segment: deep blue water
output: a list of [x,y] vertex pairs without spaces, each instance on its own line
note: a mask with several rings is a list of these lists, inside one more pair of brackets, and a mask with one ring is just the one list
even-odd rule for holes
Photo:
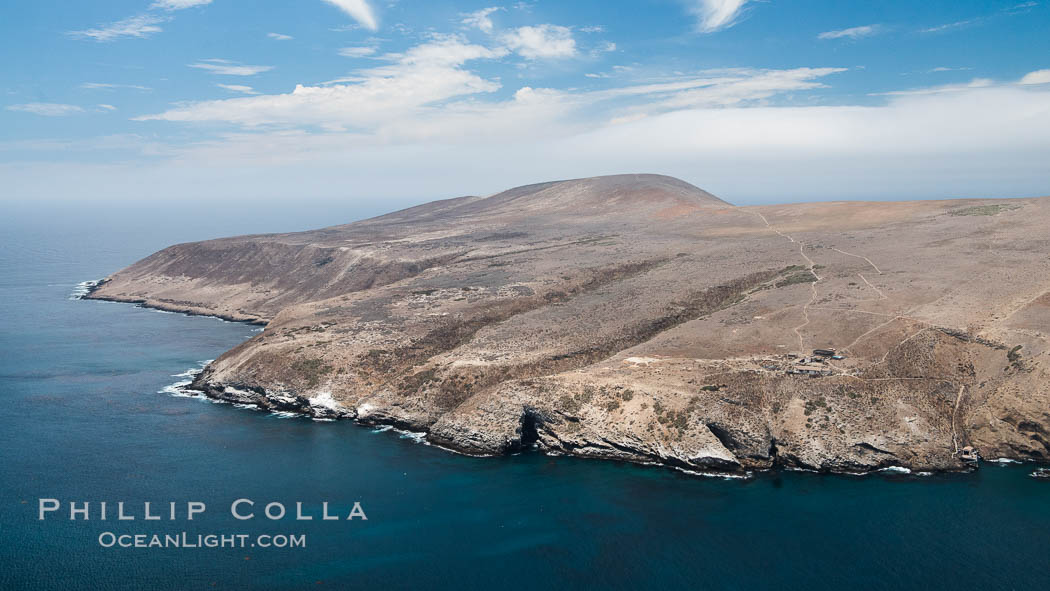
[[[5,589],[421,588],[604,589],[676,588],[717,589],[1019,589],[1050,588],[1050,484],[1027,477],[1032,467],[987,465],[972,475],[840,477],[793,473],[765,474],[746,481],[692,477],[664,469],[527,454],[502,459],[471,459],[351,424],[292,419],[157,392],[184,372],[249,337],[254,327],[115,304],[67,299],[77,282],[102,276],[169,243],[235,232],[275,230],[279,219],[201,221],[187,214],[157,219],[38,221],[30,216],[0,222],[0,585]],[[306,534],[306,549],[133,549],[99,547],[98,536],[101,532],[138,533]],[[302,501],[315,516],[326,499],[344,516],[354,501],[362,502],[368,521],[237,521],[228,515],[229,503],[242,496],[264,503]],[[138,521],[72,521],[56,516],[37,521],[38,498],[129,503]],[[206,501],[207,512],[193,521],[140,521],[142,502]]]

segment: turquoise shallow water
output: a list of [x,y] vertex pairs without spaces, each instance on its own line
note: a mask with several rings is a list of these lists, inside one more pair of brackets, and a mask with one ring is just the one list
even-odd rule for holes
[[[250,336],[254,327],[141,309],[130,305],[68,300],[75,283],[100,276],[168,243],[252,227],[120,229],[134,226],[113,223],[112,227],[68,227],[56,236],[53,226],[9,225],[0,239],[0,306],[0,586],[4,589],[420,588],[607,589],[673,588],[722,589],[1025,589],[1050,587],[1050,484],[1027,477],[1032,467],[987,465],[971,475],[839,477],[794,473],[763,474],[746,481],[692,477],[664,469],[527,454],[499,459],[471,459],[450,454],[389,432],[380,433],[345,422],[321,423],[299,418],[288,419],[158,392],[184,372]],[[206,502],[209,510],[197,520],[144,522],[36,520],[36,501],[41,497],[81,501]],[[96,539],[103,532],[306,534],[306,549],[129,549],[100,547]],[[305,505],[316,516],[324,499],[345,515],[353,501],[362,502],[368,521],[234,521],[226,511],[238,497]]]

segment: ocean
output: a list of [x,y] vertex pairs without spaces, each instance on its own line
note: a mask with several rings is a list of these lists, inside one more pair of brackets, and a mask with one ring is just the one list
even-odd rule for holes
[[[973,474],[923,476],[889,473],[857,477],[788,472],[759,473],[746,480],[700,477],[662,468],[525,453],[505,458],[470,459],[432,447],[410,435],[351,424],[278,416],[177,394],[192,370],[254,334],[255,326],[72,298],[78,283],[101,277],[170,243],[237,233],[307,228],[327,213],[314,212],[293,223],[281,215],[208,218],[189,212],[140,212],[117,215],[56,216],[21,212],[0,222],[0,586],[4,589],[284,589],[288,588],[477,589],[1025,589],[1050,587],[1050,482],[1029,478],[1034,466],[985,464]],[[144,548],[104,547],[105,535],[175,535],[205,535],[304,536],[306,547]],[[253,500],[255,519],[234,520],[229,505],[241,498]],[[91,502],[90,520],[69,520],[68,502]],[[332,514],[345,518],[358,502],[367,519],[322,520],[324,501]],[[40,498],[60,500],[62,508],[38,520]],[[262,512],[273,501],[289,511],[284,519],[271,521]],[[189,521],[185,517],[187,502],[204,502],[208,510]],[[114,506],[122,500],[136,521],[113,520]],[[166,518],[144,521],[145,501]],[[110,506],[109,520],[101,521],[96,509],[102,500]],[[314,520],[294,520],[297,501]],[[176,502],[178,520],[168,520],[169,502]]]

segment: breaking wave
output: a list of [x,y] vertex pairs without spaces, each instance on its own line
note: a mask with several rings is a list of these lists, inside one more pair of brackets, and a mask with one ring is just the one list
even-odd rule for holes
[[180,378],[179,380],[162,388],[158,393],[165,394],[177,397],[198,398],[208,399],[204,395],[196,391],[187,388],[212,360],[204,360],[198,362],[198,366],[177,374],[173,374],[172,377]]
[[90,293],[93,288],[99,285],[99,280],[90,280],[88,281],[84,281],[77,284],[72,291],[68,299],[73,300],[79,300]]

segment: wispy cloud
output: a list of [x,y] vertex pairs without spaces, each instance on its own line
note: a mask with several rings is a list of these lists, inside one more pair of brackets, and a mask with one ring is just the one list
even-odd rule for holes
[[223,59],[218,59],[214,58],[205,60],[192,64],[188,64],[188,67],[205,70],[213,74],[219,75],[240,76],[253,76],[263,72],[272,70],[274,66],[252,65],[247,65]]
[[935,73],[957,71],[966,71],[974,69],[970,67],[950,67],[940,66],[927,70],[927,73]]
[[6,110],[18,112],[23,112],[43,116],[55,117],[56,116],[64,116],[82,113],[85,109],[76,105],[57,103],[51,103],[35,102],[30,103],[10,105],[6,107]]
[[532,26],[525,26],[506,32],[501,39],[506,46],[520,55],[528,59],[555,58],[564,58],[576,55],[576,43],[570,29],[563,26],[547,24]]
[[164,17],[150,14],[144,14],[131,17],[95,28],[78,31],[71,31],[67,34],[75,38],[88,38],[100,42],[106,42],[126,37],[137,38],[144,38],[163,30],[157,25],[168,20]]
[[[724,70],[677,76],[657,83],[621,85],[615,88],[590,91],[521,87],[508,99],[485,100],[485,95],[501,88],[499,80],[483,78],[467,67],[472,62],[503,57],[511,50],[505,46],[485,47],[456,36],[445,36],[414,47],[402,53],[376,56],[390,64],[356,71],[351,78],[313,86],[299,85],[290,93],[210,101],[182,105],[162,113],[138,119],[186,122],[223,122],[247,128],[277,128],[306,131],[317,127],[332,133],[352,129],[356,137],[406,138],[463,141],[468,135],[505,133],[531,135],[563,125],[578,125],[569,121],[617,120],[626,121],[681,109],[738,107],[761,104],[774,96],[824,87],[820,79],[844,70],[840,68],[799,68],[787,70]],[[615,68],[618,73],[628,72],[628,68]]]
[[906,90],[891,91],[876,93],[871,93],[872,96],[915,96],[952,93],[980,88],[987,88],[996,86],[996,81],[988,78],[976,78],[966,83],[941,85],[937,86]]
[[1020,3],[1010,7],[1003,10],[1004,13],[1012,15],[1027,12],[1033,8],[1039,5],[1039,2],[1032,0],[1034,1],[1029,1]]
[[188,8],[210,4],[213,0],[157,0],[148,6],[151,11],[95,28],[66,32],[72,38],[91,39],[101,42],[105,42],[127,37],[134,38],[144,38],[162,31],[158,24],[171,20],[171,16],[156,13],[156,11],[171,12],[183,10]]
[[711,33],[731,27],[738,22],[744,11],[744,7],[751,0],[685,0],[687,4],[687,9],[698,18],[697,29],[703,33]]
[[294,39],[294,37],[289,35],[273,32],[271,32],[266,34],[268,38],[276,40],[281,41],[286,41]]
[[494,29],[494,24],[491,18],[491,14],[504,9],[501,7],[487,7],[471,13],[464,14],[461,24],[469,28],[476,28],[486,33],[492,33]]
[[80,88],[92,90],[105,90],[130,89],[139,90],[145,92],[152,91],[152,88],[140,85],[107,83],[91,82],[85,82],[80,85]]
[[840,30],[833,30],[820,33],[817,37],[823,40],[841,39],[842,38],[857,39],[874,35],[882,31],[882,26],[875,24],[848,28]]
[[820,79],[846,70],[842,68],[803,68],[781,70],[734,69],[714,71],[696,76],[683,77],[667,82],[627,86],[594,92],[592,96],[602,99],[629,97],[647,97],[646,101],[630,109],[628,113],[659,113],[667,111],[691,108],[719,108],[759,104],[766,99],[786,93],[827,87]]
[[[1031,71],[1015,82],[1003,82],[988,78],[975,78],[966,83],[948,84],[914,89],[875,93],[871,95],[898,96],[933,95],[937,94],[956,93],[975,89],[994,88],[1001,88],[1011,86],[1026,86],[1050,84],[1050,69]],[[935,68],[933,71],[958,70],[966,70],[971,68],[955,68],[939,69]]]
[[457,36],[445,36],[411,48],[402,53],[380,56],[390,64],[355,71],[354,83],[319,86],[297,86],[292,93],[202,102],[178,107],[160,114],[139,118],[175,121],[220,121],[247,126],[318,126],[330,129],[369,127],[400,121],[425,129],[436,124],[425,121],[430,105],[458,97],[493,92],[501,87],[498,82],[487,80],[463,68],[470,61],[503,57],[509,50],[472,44]]
[[213,0],[157,0],[150,5],[150,8],[154,8],[172,11],[182,10],[188,8],[210,4]]
[[979,26],[997,17],[1004,16],[1010,17],[1025,14],[1029,12],[1034,8],[1039,6],[1039,2],[1033,1],[1027,1],[1003,8],[999,9],[998,11],[968,19],[951,22],[919,29],[919,33],[927,34],[947,32],[972,26]]
[[978,19],[968,19],[939,25],[926,28],[920,29],[919,33],[937,33],[965,27],[970,25],[976,23]]
[[232,92],[236,92],[249,95],[255,95],[260,94],[250,86],[244,85],[222,84],[217,84],[218,87],[225,89]]
[[322,0],[334,6],[335,6],[354,19],[362,26],[370,30],[374,31],[378,29],[378,22],[373,9],[369,3],[365,0]]
[[363,46],[359,47],[347,47],[341,48],[338,52],[338,54],[345,57],[360,58],[370,56],[375,54],[377,50],[377,47],[367,46]]
[[98,103],[97,108],[103,111],[109,111],[109,112],[117,110],[117,107],[114,106],[110,104],[99,104]]

